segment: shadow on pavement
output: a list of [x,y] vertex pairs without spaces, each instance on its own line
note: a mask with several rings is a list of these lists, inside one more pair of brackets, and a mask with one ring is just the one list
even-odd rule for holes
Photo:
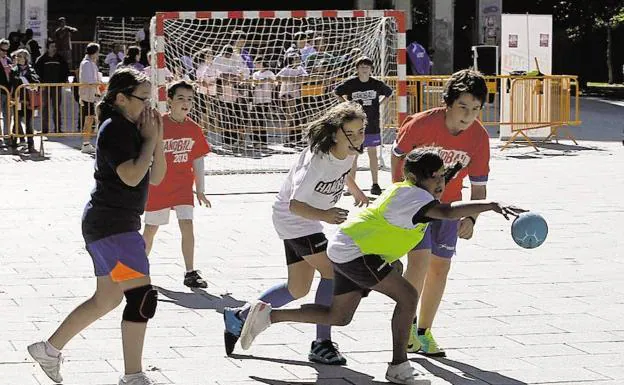
[[[345,366],[335,366],[319,364],[306,361],[300,361],[263,357],[249,355],[231,354],[231,358],[244,360],[248,359],[272,362],[277,364],[286,365],[305,366],[313,368],[318,372],[317,380],[313,382],[307,382],[303,381],[299,382],[276,380],[254,376],[250,376],[250,378],[261,383],[272,385],[308,385],[312,384],[325,385],[383,385],[387,385],[388,382],[375,381],[372,376],[353,370]],[[418,380],[418,385],[430,385],[430,380]]]
[[216,296],[209,293],[202,289],[192,289],[193,293],[185,292],[178,292],[155,286],[154,287],[164,296],[168,299],[159,298],[159,301],[172,303],[182,307],[193,309],[210,309],[215,310],[219,313],[223,313],[224,307],[236,307],[244,305],[246,302],[234,298],[227,294],[223,294]]
[[[437,358],[430,360],[423,358],[414,358],[410,360],[417,363],[433,375],[446,381],[453,385],[484,385],[488,384],[493,385],[527,385],[526,383],[500,374],[496,372],[492,371],[483,370],[467,364],[445,358]],[[460,370],[462,373],[453,372],[433,363],[438,362],[441,364]]]

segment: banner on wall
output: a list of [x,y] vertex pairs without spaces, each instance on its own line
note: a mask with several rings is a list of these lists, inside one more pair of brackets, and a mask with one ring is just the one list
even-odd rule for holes
[[42,53],[45,48],[45,43],[48,36],[47,25],[47,0],[25,0],[23,20],[24,29],[32,29],[34,38],[42,48]]
[[[501,20],[501,74],[526,73],[537,70],[537,63],[542,74],[547,75],[552,74],[552,15],[503,14]],[[510,121],[511,117],[510,104],[512,87],[505,85],[501,90],[501,121]],[[538,139],[547,137],[550,133],[550,127],[529,130],[526,132],[529,137]],[[500,139],[508,139],[512,134],[510,125],[500,125]],[[544,90],[543,100],[548,100],[550,90]],[[549,106],[544,105],[544,115],[549,113]]]

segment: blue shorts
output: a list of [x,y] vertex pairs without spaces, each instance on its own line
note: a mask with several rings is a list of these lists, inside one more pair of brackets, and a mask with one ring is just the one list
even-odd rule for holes
[[381,145],[381,136],[378,132],[377,134],[365,134],[365,139],[363,143],[363,146],[367,148],[370,147],[376,147]]
[[87,243],[86,248],[90,255],[93,261],[96,277],[105,276],[110,275],[113,282],[120,282],[143,277],[149,275],[149,263],[145,249],[145,243],[143,238],[139,232],[134,231],[112,235],[93,242]]
[[430,249],[433,255],[444,258],[452,258],[455,253],[458,238],[459,220],[435,220],[430,223],[425,232],[424,238],[422,240],[413,250],[419,250]]

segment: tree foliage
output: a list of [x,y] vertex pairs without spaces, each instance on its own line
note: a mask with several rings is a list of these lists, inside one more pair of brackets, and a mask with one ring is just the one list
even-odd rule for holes
[[555,19],[564,27],[569,37],[574,40],[578,40],[584,35],[596,29],[609,28],[613,29],[619,25],[624,23],[624,0],[561,0],[554,2],[553,7]]

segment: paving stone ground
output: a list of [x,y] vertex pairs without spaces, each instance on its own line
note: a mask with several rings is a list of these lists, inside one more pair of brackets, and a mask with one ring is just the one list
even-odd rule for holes
[[[423,384],[483,385],[564,384],[618,385],[624,383],[624,249],[623,230],[624,151],[621,141],[582,141],[580,146],[547,145],[538,152],[522,147],[500,153],[498,140],[492,140],[492,169],[488,191],[490,197],[537,211],[547,218],[550,230],[547,242],[538,249],[524,250],[512,243],[509,223],[493,214],[481,215],[473,240],[460,241],[443,302],[436,320],[434,334],[448,353],[448,359],[431,360],[414,354],[411,361],[422,373]],[[143,361],[158,384],[208,385],[295,384],[383,384],[386,366],[391,356],[390,319],[393,306],[390,300],[374,293],[363,301],[351,325],[334,329],[334,337],[350,364],[342,368],[307,363],[307,353],[314,334],[313,325],[277,324],[261,335],[249,352],[238,349],[234,357],[225,357],[222,342],[222,308],[256,297],[266,288],[286,278],[282,246],[271,225],[271,203],[284,174],[259,175],[209,176],[206,183],[214,208],[196,210],[197,265],[209,282],[209,289],[191,291],[182,285],[183,267],[177,226],[171,224],[159,231],[151,258],[153,281],[161,290],[157,316],[149,323]],[[61,142],[49,140],[45,159],[0,154],[0,384],[51,384],[26,353],[25,345],[48,336],[65,316],[95,290],[92,265],[80,235],[80,216],[92,185],[92,159]],[[90,326],[65,347],[64,384],[116,384],[123,367],[119,325],[121,307]],[[364,188],[371,184],[367,171],[357,174]],[[618,109],[612,117],[598,117],[611,122],[624,116],[624,109]],[[382,172],[382,185],[389,185],[389,172]],[[338,203],[345,208],[352,206],[349,196]],[[313,300],[312,293],[298,304]],[[592,126],[599,133],[601,124]]]

